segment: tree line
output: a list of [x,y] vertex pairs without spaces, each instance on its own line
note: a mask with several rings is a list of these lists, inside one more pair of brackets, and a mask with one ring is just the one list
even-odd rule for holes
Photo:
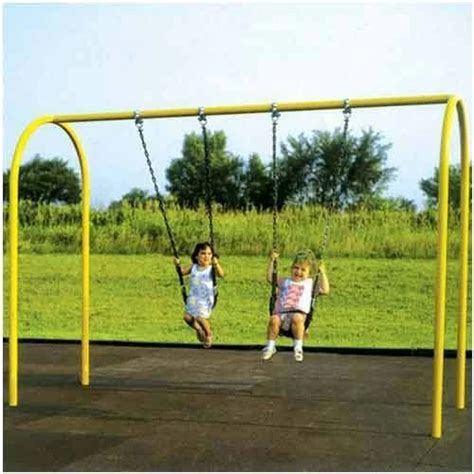
[[[396,168],[386,166],[391,146],[380,133],[370,128],[356,136],[349,132],[345,138],[340,128],[332,132],[315,130],[308,136],[302,133],[296,137],[290,135],[280,146],[277,163],[278,209],[288,204],[312,204],[339,209],[386,207],[396,209],[416,210],[413,201],[403,197],[393,198],[383,198],[383,192],[396,175]],[[213,201],[226,210],[239,210],[251,208],[259,210],[272,209],[274,183],[271,164],[265,164],[257,153],[253,153],[245,160],[227,149],[227,137],[223,131],[208,132],[210,156],[209,174]],[[79,175],[61,158],[45,159],[37,154],[20,168],[20,199],[46,203],[80,203],[81,188]],[[184,136],[181,156],[173,159],[166,171],[168,198],[174,200],[179,206],[196,209],[205,199],[205,170],[204,147],[202,137],[194,132]],[[419,185],[426,198],[428,207],[436,207],[439,176],[439,171],[436,166],[433,176],[420,181]],[[111,203],[109,207],[117,207],[126,201],[136,207],[148,201],[156,198],[144,189],[133,188],[118,201]],[[453,208],[459,208],[460,165],[451,165],[450,170],[450,203]],[[4,201],[8,201],[9,170],[3,172]]]

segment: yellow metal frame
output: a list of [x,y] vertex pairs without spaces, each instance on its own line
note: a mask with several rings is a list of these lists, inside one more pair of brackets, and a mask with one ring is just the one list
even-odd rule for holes
[[[450,148],[454,116],[457,112],[460,130],[461,148],[461,231],[458,335],[457,343],[456,407],[460,409],[465,407],[466,336],[467,318],[468,256],[469,221],[469,196],[470,182],[468,122],[464,103],[459,97],[451,95],[423,95],[419,96],[350,99],[350,107],[355,108],[446,104],[442,132],[439,170],[437,267],[434,351],[433,366],[432,436],[439,439],[442,434],[442,416],[445,326],[447,259],[449,168]],[[29,124],[21,135],[12,160],[10,179],[10,297],[9,307],[10,321],[9,356],[9,406],[18,406],[18,204],[19,170],[25,147],[32,134],[43,125],[52,123],[61,127],[72,140],[80,162],[82,179],[82,257],[83,287],[81,381],[82,385],[89,385],[89,306],[90,256],[89,242],[90,186],[86,156],[78,137],[68,123],[117,120],[132,120],[136,116],[134,111],[112,113],[72,114],[40,117]],[[327,100],[323,101],[279,103],[278,110],[283,112],[340,109],[344,108],[344,100]],[[209,107],[204,110],[207,115],[250,114],[272,112],[272,104],[244,105]],[[139,111],[142,118],[171,118],[197,116],[201,108],[168,109]]]
[[89,385],[89,369],[90,365],[89,348],[89,325],[90,275],[90,184],[88,166],[86,156],[78,136],[70,125],[54,121],[54,116],[44,116],[35,120],[28,125],[22,134],[17,144],[11,164],[9,197],[10,209],[9,225],[10,241],[9,251],[10,257],[10,289],[9,312],[10,331],[9,344],[9,406],[18,406],[18,239],[18,217],[19,173],[22,158],[29,139],[38,128],[46,124],[54,123],[65,131],[73,143],[80,162],[82,182],[82,280],[83,296],[82,319],[81,385]]

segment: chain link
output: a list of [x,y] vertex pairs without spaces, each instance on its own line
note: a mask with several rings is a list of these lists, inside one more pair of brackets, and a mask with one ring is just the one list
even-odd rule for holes
[[340,190],[338,198],[342,197],[342,196],[346,191],[346,182],[347,176],[343,180],[343,172],[346,165],[346,159],[348,151],[348,138],[349,122],[352,112],[349,99],[345,99],[343,113],[344,121],[342,141],[342,150],[341,154],[340,165],[338,168],[337,178],[339,185],[339,190]]
[[[210,171],[211,167],[209,143],[207,129],[207,119],[204,107],[199,108],[198,120],[201,126],[203,139],[204,151],[205,184],[205,194],[206,210],[209,226],[209,241],[213,254],[216,255],[213,220],[212,209],[212,198],[211,175]],[[213,308],[217,304],[218,296],[217,278],[216,275],[217,272],[215,264],[213,262],[211,275],[214,291],[214,299]]]
[[280,116],[280,112],[278,111],[277,104],[273,102],[272,107],[271,115],[272,123],[272,165],[273,187],[273,248],[275,251],[278,247],[277,219],[278,213],[278,188],[279,184],[277,164],[277,130],[278,120]]
[[204,108],[202,106],[199,110],[199,114],[198,119],[202,129],[203,142],[204,148],[204,157],[205,179],[205,201],[206,209],[209,225],[209,238],[212,251],[215,252],[215,245],[212,210],[212,196],[211,179],[210,170],[211,166],[210,159],[210,154],[207,127],[207,119]]
[[[342,169],[347,155],[347,142],[349,127],[349,123],[352,111],[349,99],[345,99],[344,102],[343,115],[344,121],[342,139],[342,148],[338,166],[336,167],[335,180],[338,184],[341,180]],[[325,220],[325,224],[323,233],[322,242],[319,253],[320,254],[319,258],[322,259],[326,250],[329,239],[330,225],[330,215],[336,210],[338,197],[337,192],[337,187],[334,188],[330,203]],[[342,185],[340,185],[340,192],[342,192]]]
[[166,227],[172,248],[173,253],[176,258],[179,258],[173,234],[167,218],[166,207],[158,186],[157,181],[148,150],[148,148],[144,137],[143,126],[143,120],[140,116],[138,112],[135,112],[135,123],[137,127],[139,134],[146,161],[151,177],[155,192],[156,197],[158,200],[160,209],[163,215]]
[[[273,207],[272,238],[272,243],[273,251],[277,251],[279,243],[278,240],[277,224],[278,210],[278,184],[279,186],[277,163],[277,127],[280,114],[276,103],[273,103],[271,109],[272,131],[272,167],[273,189]],[[278,261],[276,258],[273,262],[272,279],[272,285],[270,302],[269,304],[270,314],[272,313],[276,302],[276,291],[278,275]]]
[[348,98],[344,100],[344,107],[343,111],[344,123],[343,136],[344,140],[346,139],[348,131],[350,116],[351,118],[352,110],[350,105],[350,101]]
[[[138,111],[134,111],[134,116],[135,124],[137,128],[143,150],[154,187],[156,197],[158,200],[160,210],[162,214],[163,218],[170,242],[172,248],[173,254],[176,259],[179,259],[179,255],[177,249],[175,241],[167,216],[166,207],[158,186],[157,181],[148,150],[143,131],[143,120],[140,116]],[[187,298],[186,290],[180,265],[176,265],[182,296],[185,304],[186,304]]]
[[[342,139],[343,137],[342,149],[338,165],[336,168],[335,178],[335,182],[339,183],[342,168],[344,164],[347,151],[347,139],[349,127],[349,122],[351,115],[351,109],[349,99],[345,99],[344,104],[343,113],[344,121]],[[330,217],[336,208],[336,204],[337,190],[335,185],[331,198],[329,208],[324,210],[326,213],[322,241],[319,252],[318,258],[322,261],[329,241],[330,223]],[[316,304],[317,294],[317,289],[319,285],[320,273],[318,270],[312,288],[310,310],[305,320],[305,329],[308,329],[311,323]]]

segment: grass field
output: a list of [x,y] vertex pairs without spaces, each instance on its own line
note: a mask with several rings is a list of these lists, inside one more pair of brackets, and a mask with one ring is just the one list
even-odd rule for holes
[[[434,297],[436,262],[431,259],[381,259],[331,258],[326,264],[331,285],[331,295],[320,298],[307,344],[313,346],[400,348],[433,348]],[[95,340],[180,342],[196,342],[193,332],[182,322],[182,304],[176,275],[170,256],[154,255],[91,255],[91,338]],[[20,254],[20,337],[71,339],[80,339],[81,330],[81,259],[79,255],[52,254],[46,255]],[[233,344],[262,344],[265,340],[269,286],[264,279],[267,262],[265,257],[222,255],[221,262],[226,272],[226,278],[220,282],[220,298],[212,318],[216,343]],[[457,313],[458,261],[449,261],[449,267],[446,348],[456,348]],[[8,336],[8,266],[4,264],[4,334]],[[282,257],[280,265],[281,272],[288,272],[290,260]],[[289,344],[289,339],[282,339],[280,343]]]

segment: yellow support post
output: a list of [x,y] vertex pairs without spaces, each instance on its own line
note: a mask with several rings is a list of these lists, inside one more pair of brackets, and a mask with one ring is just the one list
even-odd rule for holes
[[435,326],[434,358],[433,371],[432,426],[432,437],[441,439],[442,429],[443,374],[444,368],[445,316],[446,288],[447,260],[448,216],[449,172],[449,162],[451,135],[453,117],[456,109],[457,97],[451,97],[447,104],[444,117],[442,133],[439,174],[438,205],[438,223],[437,270]]
[[90,381],[90,181],[86,155],[78,136],[69,124],[58,123],[58,125],[66,131],[74,145],[80,164],[82,180],[82,292],[83,296],[82,311],[82,327],[81,350],[81,384],[85,386],[89,385]]
[[456,392],[456,407],[462,410],[465,406],[465,385],[466,363],[466,343],[467,321],[468,271],[468,262],[469,250],[468,246],[469,238],[469,203],[470,181],[469,144],[467,115],[462,100],[459,100],[457,104],[458,115],[460,131],[461,151],[461,197],[460,202],[461,218],[461,225],[459,283],[459,307],[458,326],[457,349]]
[[[10,326],[9,345],[9,405],[13,407],[18,406],[18,244],[18,240],[19,171],[25,148],[32,134],[42,125],[55,122],[52,116],[44,116],[35,120],[28,125],[22,134],[15,149],[10,172],[9,191],[9,223],[10,243],[9,247],[10,279],[9,322]],[[82,261],[83,279],[83,315],[81,373],[81,381],[83,385],[89,385],[89,282],[90,278],[89,251],[90,229],[89,225],[90,203],[90,189],[89,176],[86,157],[78,137],[70,126],[56,123],[67,132],[73,143],[79,158],[80,162],[83,185],[82,200],[82,231],[83,257]]]
[[52,116],[45,116],[35,120],[28,125],[20,137],[15,150],[10,171],[9,190],[9,236],[10,286],[9,315],[9,405],[13,407],[18,405],[18,233],[18,214],[19,174],[20,166],[26,144],[34,132],[41,126],[52,121]]

